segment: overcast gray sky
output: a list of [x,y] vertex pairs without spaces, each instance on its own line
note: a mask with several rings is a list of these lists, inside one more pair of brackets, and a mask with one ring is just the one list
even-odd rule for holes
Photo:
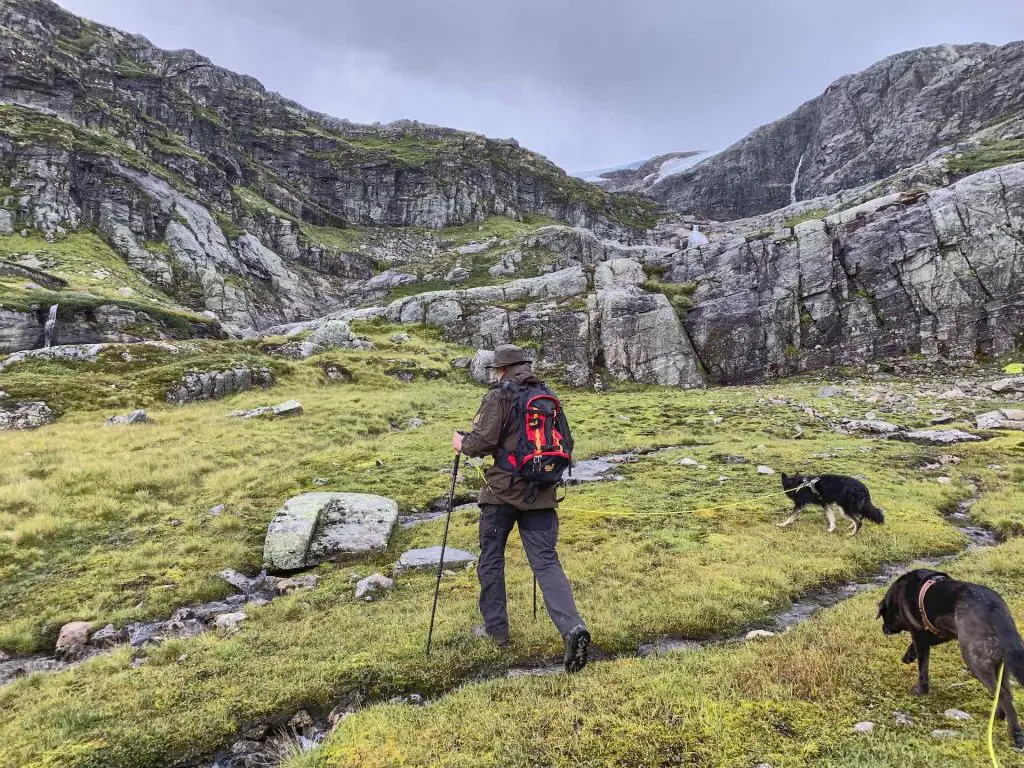
[[786,114],[841,75],[860,70],[886,55],[925,45],[962,42],[1002,43],[1024,38],[1023,0],[823,0],[351,0],[58,0],[73,12],[147,37],[162,48],[193,48],[222,66],[257,77],[268,87],[317,111],[360,122],[414,119],[517,140],[573,172],[615,165],[674,150],[723,148],[759,125]]

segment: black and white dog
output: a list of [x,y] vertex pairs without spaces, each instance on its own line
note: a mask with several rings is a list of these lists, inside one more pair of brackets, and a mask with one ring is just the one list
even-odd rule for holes
[[791,476],[783,473],[781,477],[782,485],[787,495],[795,504],[794,512],[789,518],[778,525],[782,528],[792,524],[805,506],[814,504],[824,508],[829,523],[828,532],[834,531],[836,526],[832,505],[837,505],[852,522],[849,536],[855,535],[861,530],[863,518],[867,518],[878,524],[884,523],[884,512],[872,504],[868,488],[860,481],[852,477],[830,474],[808,477],[799,474]]

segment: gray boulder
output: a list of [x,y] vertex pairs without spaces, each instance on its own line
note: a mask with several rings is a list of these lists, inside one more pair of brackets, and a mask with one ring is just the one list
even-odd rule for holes
[[[418,568],[437,567],[440,562],[442,548],[438,546],[416,549],[403,552],[397,564],[397,568],[399,572]],[[444,550],[444,565],[446,569],[463,567],[477,560],[477,556],[470,552],[449,547]]]
[[354,595],[357,600],[363,600],[368,602],[372,602],[390,591],[394,586],[394,581],[380,574],[374,574],[361,580],[357,583],[354,591]]
[[149,424],[153,423],[145,410],[140,409],[124,415],[109,417],[105,422],[106,425],[116,426],[117,425],[128,425]]
[[60,630],[55,649],[55,658],[59,660],[70,661],[78,659],[86,654],[88,645],[89,633],[93,623],[86,621],[76,621],[65,624]]
[[471,376],[478,382],[485,385],[490,383],[493,379],[492,369],[487,368],[493,361],[494,353],[490,350],[486,350],[480,349],[469,364],[469,371]]
[[179,383],[166,394],[166,401],[173,405],[183,405],[190,402],[222,398],[234,393],[247,391],[256,386],[270,388],[275,382],[273,374],[268,367],[239,366],[228,370],[193,371],[186,374]]
[[903,431],[903,427],[897,424],[880,420],[870,419],[866,420],[851,420],[843,423],[841,427],[840,431],[851,432],[858,432],[872,434],[877,434],[892,435]]
[[290,400],[275,406],[269,406],[243,411],[234,411],[229,414],[229,417],[243,418],[247,420],[257,418],[284,418],[302,415],[304,411],[301,403],[295,400]]
[[900,434],[901,439],[920,444],[933,445],[944,445],[965,442],[980,441],[982,437],[960,430],[917,430],[905,432]]
[[1015,376],[1017,377],[1004,378],[991,383],[988,388],[997,393],[1014,392],[1024,392],[1024,376]]
[[359,338],[352,332],[348,322],[341,320],[328,320],[315,329],[307,338],[307,342],[323,348],[340,348],[373,349],[374,345],[367,340]]
[[1001,410],[987,412],[976,416],[976,426],[980,429],[1001,429],[1024,430],[1024,410],[1016,409],[1003,409]]
[[839,396],[844,394],[844,390],[836,386],[830,385],[821,388],[817,394],[817,398],[829,398]]
[[43,402],[12,402],[5,400],[0,403],[0,431],[9,430],[25,430],[37,428],[53,422],[55,418],[50,408]]
[[269,525],[264,548],[264,565],[270,571],[286,571],[309,567],[340,554],[357,554],[382,551],[386,548],[398,516],[398,507],[394,501],[378,495],[349,493],[312,492],[288,500]]

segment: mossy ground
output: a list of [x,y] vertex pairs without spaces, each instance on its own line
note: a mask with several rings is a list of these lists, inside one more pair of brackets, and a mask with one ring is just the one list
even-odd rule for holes
[[[266,524],[283,501],[326,478],[326,489],[385,493],[408,512],[444,495],[451,463],[450,432],[471,418],[482,391],[447,363],[464,352],[414,328],[409,344],[390,344],[394,327],[363,327],[379,346],[377,351],[337,351],[286,366],[278,388],[180,408],[152,407],[152,426],[116,429],[100,425],[109,411],[71,407],[59,423],[34,432],[1,436],[0,494],[0,647],[12,652],[48,647],[62,621],[117,622],[169,615],[177,606],[225,595],[230,589],[215,577],[221,569],[258,570]],[[803,412],[761,400],[776,395],[812,400],[817,384],[794,383],[690,392],[629,386],[601,394],[564,390],[581,458],[639,447],[678,446],[620,467],[624,481],[573,489],[563,506],[560,553],[581,609],[603,652],[628,654],[642,641],[669,634],[707,639],[770,623],[771,615],[811,589],[879,571],[880,564],[957,551],[965,538],[942,517],[980,481],[986,496],[976,513],[1013,531],[1023,518],[1016,503],[1020,435],[956,447],[962,463],[944,469],[955,481],[946,486],[918,467],[944,450],[837,435]],[[403,575],[388,598],[372,604],[354,602],[349,576],[382,570],[406,548],[438,543],[442,521],[397,531],[387,554],[319,567],[320,586],[253,610],[238,634],[168,642],[136,669],[126,648],[61,674],[32,676],[0,690],[0,710],[17,714],[0,722],[0,766],[168,766],[227,746],[249,722],[306,707],[322,712],[355,688],[377,701],[402,692],[435,695],[510,664],[557,657],[561,642],[548,620],[530,621],[530,574],[514,533],[510,542],[508,575],[513,645],[505,652],[473,638],[477,590],[472,572],[444,580],[432,659],[422,657],[434,578],[428,573]],[[687,657],[599,664],[579,677],[473,685],[423,710],[380,706],[351,718],[323,752],[299,759],[331,765],[649,765],[687,759],[696,765],[744,765],[748,755],[785,765],[788,754],[846,765],[884,765],[928,732],[857,742],[845,734],[867,707],[895,702],[915,714],[896,642],[886,642],[870,620],[871,598],[864,598],[803,629],[757,648],[714,649]],[[856,540],[825,532],[824,515],[809,510],[792,529],[776,528],[790,505],[781,495],[734,507],[706,509],[778,492],[778,477],[757,475],[757,463],[783,470],[833,471],[864,476],[888,515],[885,527],[868,526]],[[295,420],[244,422],[225,418],[229,411],[295,397],[307,412]],[[450,545],[476,549],[476,516],[464,513],[453,520]],[[1015,541],[997,558],[1005,583],[1024,592]],[[869,405],[841,397],[814,406],[860,416]],[[334,382],[321,372],[325,362],[346,367],[355,380]],[[475,472],[466,470],[459,494],[480,487]],[[66,375],[87,380],[90,364],[77,364]],[[678,465],[685,455],[707,464],[707,471]],[[421,429],[395,431],[415,416],[425,420]],[[398,369],[415,372],[412,384],[390,377]],[[964,745],[942,744],[943,754],[963,755]],[[742,454],[748,464],[727,464],[723,454]],[[19,371],[0,373],[0,389]],[[219,517],[207,514],[216,503],[227,507]]]

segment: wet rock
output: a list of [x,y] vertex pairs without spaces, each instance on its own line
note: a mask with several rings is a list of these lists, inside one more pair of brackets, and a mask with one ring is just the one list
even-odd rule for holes
[[113,624],[109,624],[92,634],[89,640],[89,644],[96,648],[108,648],[125,643],[128,639],[128,632],[124,629],[116,629]]
[[262,750],[262,744],[258,741],[243,739],[233,744],[231,748],[232,755],[242,758],[257,754]]
[[296,731],[303,732],[313,728],[315,725],[315,719],[305,710],[301,710],[288,721],[288,727]]
[[968,721],[972,719],[971,715],[968,713],[958,709],[952,708],[946,710],[943,714],[946,719],[956,721]]
[[232,569],[228,568],[221,571],[219,575],[221,579],[225,581],[233,587],[242,592],[247,592],[251,589],[252,580],[248,577]]
[[764,475],[775,475],[775,470],[769,466],[763,465],[759,465],[756,470],[757,474]]
[[219,629],[229,631],[236,630],[239,624],[248,617],[244,612],[232,612],[217,616],[213,624]]
[[245,741],[252,741],[259,742],[266,738],[266,737],[270,731],[270,726],[265,723],[261,723],[249,727],[243,730],[241,735]]
[[344,698],[332,709],[328,716],[328,720],[332,727],[335,726],[349,715],[356,711],[362,703],[364,697],[357,691],[353,691]]
[[61,629],[56,644],[54,656],[57,660],[71,661],[81,658],[87,651],[89,632],[93,623],[86,621],[76,621],[65,624]]
[[275,406],[262,407],[245,411],[235,411],[230,413],[228,417],[233,417],[246,419],[263,418],[284,418],[302,415],[304,411],[300,402],[295,400],[290,400]]
[[975,442],[983,439],[979,436],[964,431],[956,429],[952,430],[915,430],[902,433],[900,437],[905,440],[924,445],[946,445],[965,442]]
[[313,492],[290,498],[277,513],[269,526],[264,546],[264,562],[269,571],[284,571],[310,567],[338,554],[353,554],[384,551],[398,518],[397,503],[384,497],[368,494]]
[[145,410],[140,409],[132,412],[126,415],[114,416],[107,419],[105,425],[126,425],[149,424],[153,423]]
[[857,723],[853,727],[853,732],[860,734],[870,734],[874,731],[875,723],[867,721]]
[[395,581],[380,574],[373,574],[359,581],[356,585],[354,595],[356,599],[371,602],[383,596],[393,589]]
[[0,431],[7,430],[23,430],[34,429],[52,423],[55,418],[53,413],[44,402],[13,402],[5,400],[0,403]]
[[[396,572],[418,568],[437,568],[440,562],[442,548],[438,546],[409,550],[401,555],[396,567]],[[444,550],[444,568],[459,568],[476,561],[477,556],[470,552],[449,547]]]

